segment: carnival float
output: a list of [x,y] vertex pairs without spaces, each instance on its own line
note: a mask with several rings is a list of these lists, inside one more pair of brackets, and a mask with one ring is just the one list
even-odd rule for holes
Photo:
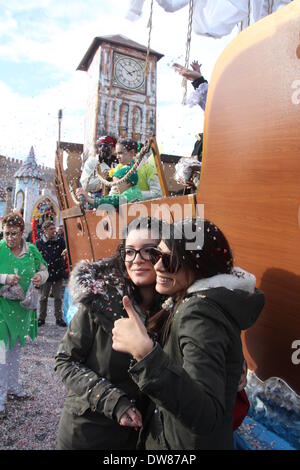
[[[236,264],[255,274],[258,287],[264,291],[266,298],[264,311],[254,327],[243,334],[243,348],[250,372],[248,390],[254,417],[260,417],[275,432],[272,421],[280,436],[286,439],[293,448],[300,448],[300,313],[300,136],[298,126],[300,115],[300,2],[296,0],[283,7],[271,14],[260,12],[262,19],[241,31],[225,49],[217,61],[209,85],[205,115],[203,157],[200,181],[197,191],[193,194],[171,196],[154,135],[150,135],[151,125],[145,137],[138,132],[141,141],[148,139],[148,146],[140,152],[153,151],[164,197],[155,200],[121,206],[117,217],[105,211],[86,210],[78,204],[75,195],[82,162],[80,154],[73,158],[64,144],[58,145],[56,157],[56,189],[63,221],[71,266],[84,257],[93,260],[111,255],[119,244],[120,227],[132,219],[144,214],[145,206],[151,215],[174,220],[186,216],[200,215],[204,205],[205,217],[212,220],[223,229],[232,245]],[[81,65],[81,70],[100,67],[100,88],[105,89],[105,99],[99,95],[96,104],[91,102],[97,115],[90,142],[103,130],[103,121],[109,116],[108,97],[118,99],[120,94],[135,102],[136,110],[141,102],[140,94],[129,89],[115,88],[109,73],[113,74],[116,54],[131,55],[139,60],[148,61],[145,77],[146,86],[155,87],[155,63],[162,56],[154,51],[112,38],[95,38]],[[218,37],[231,31],[222,23],[219,30],[212,20],[208,29],[209,18],[200,5],[212,3],[195,1],[193,23],[196,33]],[[241,5],[242,14],[238,17],[238,6],[232,24],[247,18],[246,2],[221,2]],[[132,2],[131,13],[138,17],[144,2]],[[148,102],[150,106],[156,91],[151,88]],[[106,134],[110,134],[109,122],[105,121]],[[119,113],[130,111],[121,105]],[[192,1],[177,2],[182,7]],[[176,2],[157,2],[162,5]]]

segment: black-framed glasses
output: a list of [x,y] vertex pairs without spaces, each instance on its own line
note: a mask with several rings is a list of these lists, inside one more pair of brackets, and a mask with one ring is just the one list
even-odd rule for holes
[[164,268],[167,272],[172,273],[176,273],[179,269],[180,267],[178,261],[176,257],[172,256],[172,254],[164,253],[158,248],[152,248],[150,253],[151,259],[152,264],[154,265],[161,259]]
[[152,257],[151,252],[156,248],[152,246],[148,246],[146,247],[142,247],[141,249],[137,250],[133,248],[129,247],[123,248],[120,249],[120,255],[124,262],[133,262],[138,254],[139,254],[141,258],[145,261],[150,261],[152,264]]

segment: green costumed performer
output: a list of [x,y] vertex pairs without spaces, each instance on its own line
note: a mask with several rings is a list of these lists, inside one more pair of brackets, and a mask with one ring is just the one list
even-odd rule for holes
[[[82,188],[78,188],[76,192],[76,196],[83,196],[87,201],[90,204],[95,208],[99,206],[104,204],[113,206],[118,209],[119,205],[131,202],[143,200],[143,196],[138,186],[138,176],[135,170],[127,179],[127,181],[123,181],[118,187],[118,193],[113,186],[108,196],[96,197],[94,198],[89,196]],[[120,168],[114,173],[113,177],[113,181],[117,183],[121,179],[131,170],[132,166],[127,166],[127,165]]]

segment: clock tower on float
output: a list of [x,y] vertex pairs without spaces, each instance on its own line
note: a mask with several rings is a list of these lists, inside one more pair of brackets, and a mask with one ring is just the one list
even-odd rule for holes
[[156,92],[157,62],[163,55],[150,49],[149,54],[147,71],[145,68],[147,48],[121,35],[96,37],[93,41],[78,67],[77,70],[87,71],[89,75],[89,87],[88,100],[85,118],[84,141],[84,152],[85,158],[95,154],[95,141],[102,135],[111,135],[117,137],[127,137],[144,142],[148,136],[156,135]]

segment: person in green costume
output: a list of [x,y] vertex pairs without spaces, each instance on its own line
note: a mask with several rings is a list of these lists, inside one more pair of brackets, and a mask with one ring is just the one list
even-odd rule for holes
[[[119,205],[139,200],[143,200],[143,196],[137,184],[138,182],[138,176],[136,170],[128,177],[127,181],[122,182],[118,187],[117,192],[113,187],[108,195],[106,196],[92,198],[81,188],[77,188],[76,195],[79,196],[83,196],[87,201],[90,204],[95,208],[101,205],[106,204],[111,205],[117,208],[119,207]],[[113,181],[118,182],[122,178],[130,171],[132,166],[127,165],[123,166],[116,171],[113,176]]]
[[[148,158],[144,157],[137,170],[138,178],[138,186],[141,192],[142,192],[143,200],[153,199],[162,197],[162,192],[153,155]],[[114,168],[110,170],[109,174],[111,177],[115,176],[117,171],[125,165],[129,165],[134,163],[134,157],[138,150],[137,142],[127,138],[119,138],[116,145],[116,154],[119,164]]]
[[[26,396],[19,381],[19,365],[20,347],[25,345],[27,335],[33,340],[37,335],[37,318],[36,311],[25,308],[20,305],[21,300],[11,300],[0,295],[0,420],[6,417],[5,407],[7,398],[18,399],[24,399]],[[31,282],[37,287],[46,282],[48,275],[47,264],[35,246],[31,243],[27,243],[23,237],[25,224],[21,214],[15,212],[11,212],[3,218],[2,222],[4,239],[0,241],[0,289],[6,284],[12,286],[18,284],[22,287],[25,295]]]

